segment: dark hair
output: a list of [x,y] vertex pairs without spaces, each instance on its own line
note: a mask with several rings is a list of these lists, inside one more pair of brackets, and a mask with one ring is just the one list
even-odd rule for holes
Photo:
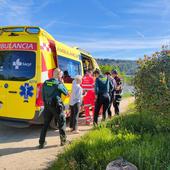
[[97,68],[94,72],[94,74],[101,74],[100,70],[98,69]]
[[68,71],[64,71],[64,76],[69,76],[69,75]]
[[93,71],[90,67],[87,71],[87,69],[84,70],[84,74],[93,73]]
[[89,72],[93,72],[93,69],[89,68],[88,71]]
[[118,74],[117,70],[112,70],[112,72],[110,73],[114,74]]
[[106,74],[107,76],[112,74],[109,72],[105,72],[105,76]]

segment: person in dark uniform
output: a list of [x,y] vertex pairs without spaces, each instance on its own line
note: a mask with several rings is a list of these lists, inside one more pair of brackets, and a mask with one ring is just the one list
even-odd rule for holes
[[109,79],[105,76],[101,74],[100,75],[100,70],[96,70],[95,72],[94,70],[94,74],[96,78],[95,85],[95,89],[96,99],[95,108],[94,119],[93,121],[94,125],[98,124],[98,117],[101,106],[103,106],[103,119],[104,121],[106,117],[106,113],[109,106],[110,100],[110,94],[109,94],[112,89],[111,88]]
[[113,79],[110,72],[106,72],[105,75],[106,76],[107,76],[110,81],[110,85],[112,90],[110,90],[110,101],[108,109],[108,118],[111,118],[112,116],[111,106],[113,105],[114,96],[115,82],[114,77]]
[[115,90],[114,88],[114,93],[113,104],[116,116],[117,115],[119,115],[120,109],[119,111],[119,107],[121,99],[122,87],[122,83],[120,78],[119,78],[117,70],[112,70],[112,76],[115,81],[113,82],[114,84]]
[[43,111],[44,119],[44,124],[41,131],[40,135],[39,144],[39,149],[41,149],[44,147],[45,143],[45,139],[48,127],[53,117],[54,116],[58,121],[60,138],[61,142],[61,146],[65,145],[66,141],[66,135],[65,131],[66,125],[66,120],[64,112],[64,105],[61,99],[61,94],[63,94],[67,96],[69,96],[68,92],[63,83],[62,82],[62,74],[63,74],[61,70],[57,68],[54,72],[53,78],[50,79],[45,81],[43,84],[42,93],[44,104],[44,113]]

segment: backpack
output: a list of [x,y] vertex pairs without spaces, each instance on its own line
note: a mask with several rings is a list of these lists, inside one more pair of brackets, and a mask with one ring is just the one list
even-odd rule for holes
[[53,79],[48,79],[50,80],[46,80],[43,84],[42,91],[43,100],[45,104],[46,103],[49,104],[56,103],[58,96],[57,98],[58,85],[60,84],[57,80]]

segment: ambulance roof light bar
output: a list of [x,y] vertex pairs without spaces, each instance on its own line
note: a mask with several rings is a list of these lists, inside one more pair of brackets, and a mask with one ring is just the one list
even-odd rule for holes
[[38,27],[28,27],[25,29],[27,33],[34,34],[38,34],[40,32],[40,28]]
[[30,34],[38,34],[40,32],[40,28],[38,27],[1,27],[0,30],[0,35],[4,32],[9,32],[13,33],[26,32]]
[[24,28],[22,27],[4,27],[6,28],[2,28],[3,32],[14,32],[12,33],[17,32],[24,32]]

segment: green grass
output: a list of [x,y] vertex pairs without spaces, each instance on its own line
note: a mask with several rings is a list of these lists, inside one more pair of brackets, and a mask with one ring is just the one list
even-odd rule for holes
[[111,120],[101,124],[100,126],[94,129],[80,139],[73,142],[70,146],[66,147],[65,152],[59,155],[58,159],[54,163],[49,169],[52,170],[56,169],[57,170],[104,170],[109,162],[120,157],[122,157],[130,162],[135,164],[139,170],[165,170],[170,168],[170,147],[169,143],[170,139],[170,121],[168,115],[157,115],[145,113],[139,114],[131,105],[131,110],[126,114],[122,116],[116,117]]

